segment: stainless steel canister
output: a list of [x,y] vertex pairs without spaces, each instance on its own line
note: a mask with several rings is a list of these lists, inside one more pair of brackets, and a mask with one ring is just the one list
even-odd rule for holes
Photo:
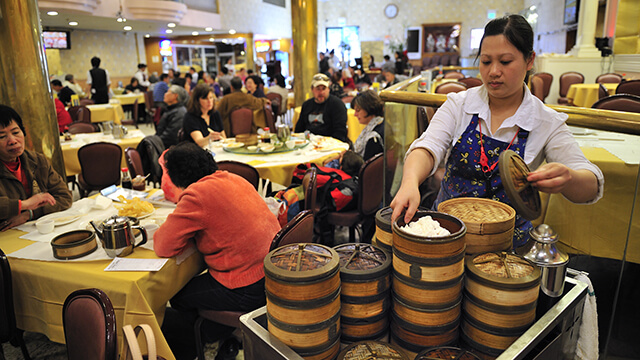
[[527,259],[541,267],[541,288],[544,293],[551,297],[559,297],[563,294],[564,283],[569,255],[557,248],[556,243],[558,239],[557,233],[549,226],[544,223],[530,230],[530,239],[523,249],[522,255]]

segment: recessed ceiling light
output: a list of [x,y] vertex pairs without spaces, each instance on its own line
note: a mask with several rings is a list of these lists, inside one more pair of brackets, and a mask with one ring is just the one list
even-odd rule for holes
[[174,23],[168,23],[168,25],[167,26],[171,28],[177,27],[176,26],[176,24]]
[[74,21],[72,21],[68,23],[70,26],[77,26],[78,24],[78,22]]
[[245,51],[241,51],[240,55],[241,53],[241,55],[245,55]]
[[209,31],[213,31],[213,28],[211,27],[206,27],[205,30],[206,31],[211,32]]
[[51,11],[47,12],[47,15],[51,16],[55,16],[59,14],[58,13],[57,11]]
[[212,37],[210,38],[209,39],[210,42],[214,42],[216,40]]
[[130,26],[124,26],[124,30],[127,31],[133,30],[132,29],[132,27]]
[[199,32],[195,31],[194,32],[193,30],[192,35],[195,36],[199,35]]
[[168,34],[174,33],[173,32],[173,30],[169,29],[168,29],[164,32]]
[[145,38],[150,38],[150,34],[145,34]]
[[236,33],[237,32],[233,29],[230,29],[229,32],[229,34],[233,34],[232,35]]

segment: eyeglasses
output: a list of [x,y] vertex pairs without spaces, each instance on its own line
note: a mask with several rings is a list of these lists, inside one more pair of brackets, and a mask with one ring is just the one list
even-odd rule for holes
[[313,77],[312,80],[317,81],[329,81],[329,79],[326,75],[322,74],[318,74]]

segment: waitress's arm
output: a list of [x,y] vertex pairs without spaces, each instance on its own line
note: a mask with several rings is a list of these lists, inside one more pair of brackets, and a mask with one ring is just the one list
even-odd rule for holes
[[538,190],[548,193],[560,193],[570,201],[576,203],[586,203],[596,198],[598,194],[598,181],[596,175],[592,172],[588,170],[574,170],[560,163],[549,163],[542,166],[535,171],[530,173],[526,180],[534,183],[534,185]]
[[430,174],[434,166],[434,157],[430,152],[423,148],[417,148],[410,152],[405,161],[401,186],[390,205],[393,210],[392,217],[392,223],[406,208],[405,218],[405,222],[409,222],[415,213],[420,203],[421,198],[419,190],[419,186]]

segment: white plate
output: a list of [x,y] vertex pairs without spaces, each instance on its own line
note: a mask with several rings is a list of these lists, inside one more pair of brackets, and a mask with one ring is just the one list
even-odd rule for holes
[[240,148],[244,146],[244,143],[238,142],[234,143],[231,143],[223,145],[223,147],[229,149],[233,149]]
[[156,211],[155,207],[152,212],[136,217],[139,219],[143,219],[146,218],[150,216],[156,212]]
[[77,220],[85,214],[83,214],[74,210],[68,210],[66,211],[49,214],[38,219],[39,220],[46,219],[50,219],[54,221],[54,226],[60,226],[68,224]]
[[579,127],[569,126],[569,128],[573,135],[590,135],[595,134],[595,131],[591,129],[587,128],[583,128]]

